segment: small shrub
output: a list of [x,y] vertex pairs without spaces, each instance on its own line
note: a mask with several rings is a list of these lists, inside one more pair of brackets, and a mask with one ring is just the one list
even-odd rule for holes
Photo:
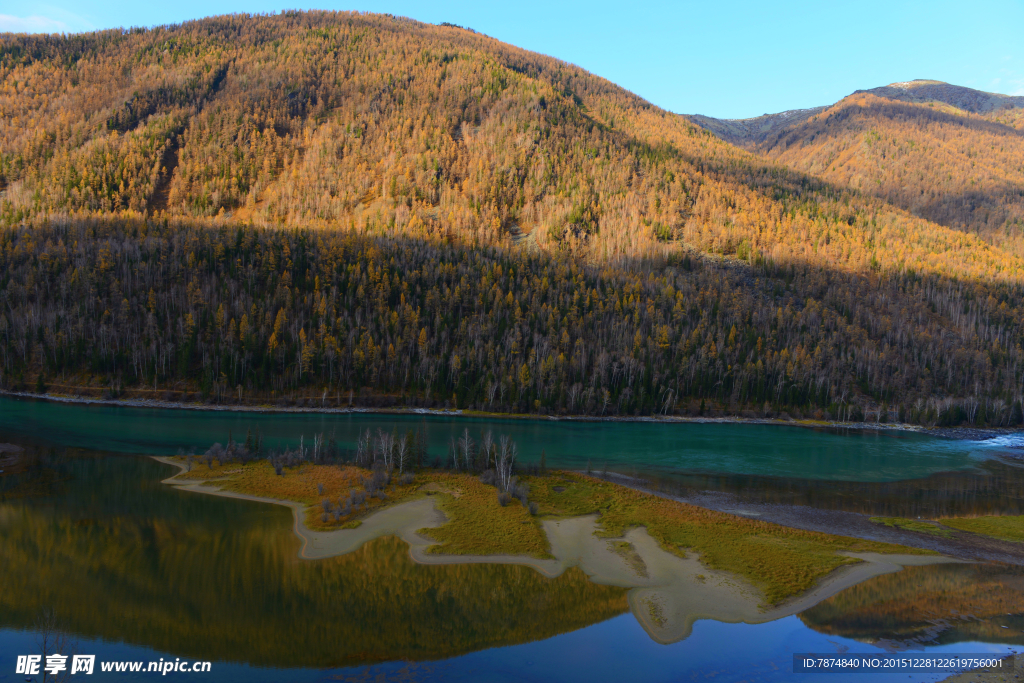
[[517,482],[513,487],[511,491],[512,495],[520,500],[525,506],[527,503],[530,490],[529,485],[524,482],[522,483]]
[[500,491],[497,496],[499,504],[503,507],[509,505],[512,499],[511,494],[505,491]]
[[496,474],[494,470],[488,469],[481,474],[479,478],[480,482],[486,485],[495,485],[496,479]]
[[[385,467],[384,463],[381,460],[374,463],[371,479],[372,489],[382,489],[390,483],[390,473]],[[369,485],[366,489],[370,490]]]
[[536,516],[539,511],[539,505],[535,502],[530,502],[528,506],[529,511],[531,515]]

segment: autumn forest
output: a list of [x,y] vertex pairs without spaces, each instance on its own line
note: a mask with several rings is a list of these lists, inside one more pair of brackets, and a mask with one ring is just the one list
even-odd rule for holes
[[14,391],[220,403],[318,407],[421,407],[551,415],[733,415],[950,424],[1015,425],[1024,421],[1024,184],[1019,107],[980,114],[863,94],[781,132],[758,148],[745,149],[570,64],[504,44],[468,29],[360,13],[289,12],[273,15],[215,17],[174,26],[62,36],[0,34],[0,387]]

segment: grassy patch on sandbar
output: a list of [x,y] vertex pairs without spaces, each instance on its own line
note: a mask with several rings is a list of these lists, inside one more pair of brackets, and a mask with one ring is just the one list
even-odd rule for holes
[[454,493],[438,493],[439,505],[450,520],[439,528],[422,530],[418,533],[439,542],[429,548],[428,552],[444,554],[471,555],[506,554],[550,558],[550,548],[547,538],[537,521],[518,500],[513,500],[506,506],[500,506],[495,487],[481,483],[477,477],[467,474],[431,473],[428,478],[440,485],[437,489],[450,491]]
[[985,516],[973,518],[950,518],[942,519],[942,524],[956,529],[1011,542],[1024,542],[1024,516]]
[[[810,589],[820,579],[839,567],[858,560],[837,554],[842,551],[892,553],[928,553],[895,545],[796,529],[701,508],[659,497],[579,474],[560,473],[552,476],[528,478],[532,499],[539,503],[542,514],[566,516],[599,513],[600,535],[619,538],[629,528],[642,526],[666,550],[682,556],[689,550],[696,552],[707,566],[740,575],[762,591],[769,605]],[[565,488],[560,492],[553,491],[556,486]]]
[[[549,558],[549,544],[536,519],[516,499],[504,508],[498,502],[496,489],[480,482],[476,475],[438,471],[422,471],[417,473],[410,484],[403,485],[396,475],[383,490],[385,498],[366,496],[365,481],[372,472],[352,465],[337,466],[305,464],[292,468],[284,468],[280,476],[265,459],[244,464],[195,464],[190,472],[179,475],[179,479],[214,482],[224,490],[265,498],[292,501],[307,505],[304,520],[309,529],[321,531],[351,528],[353,523],[386,506],[424,495],[436,495],[439,506],[450,520],[440,528],[423,530],[421,534],[438,542],[429,549],[432,553],[466,555],[510,554]],[[334,514],[346,510],[345,502],[350,497],[362,501],[346,514]],[[323,508],[326,499],[330,511]]]
[[948,538],[952,537],[953,531],[943,528],[932,522],[898,517],[871,517],[870,521],[876,524],[884,525],[893,528],[922,533]]

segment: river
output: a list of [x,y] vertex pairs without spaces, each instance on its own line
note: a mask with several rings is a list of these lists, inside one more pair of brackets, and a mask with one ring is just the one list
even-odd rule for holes
[[[269,446],[282,446],[323,433],[348,448],[365,429],[426,430],[433,453],[443,457],[448,440],[468,428],[473,436],[486,429],[513,436],[527,460],[545,452],[549,466],[654,472],[690,483],[762,496],[813,490],[932,490],[940,480],[944,505],[1015,508],[1022,470],[994,459],[997,447],[900,432],[830,431],[768,425],[537,421],[371,414],[336,415],[212,412],[74,405],[0,397],[0,440],[25,446],[24,470],[0,478],[0,680],[14,680],[15,657],[35,651],[39,614],[52,609],[71,634],[77,651],[105,660],[209,660],[213,668],[204,681],[409,680],[523,681],[678,680],[765,681],[790,680],[793,653],[838,651],[999,652],[1024,644],[1024,575],[1013,566],[943,565],[911,568],[855,586],[796,616],[756,625],[699,620],[688,638],[664,646],[652,640],[629,611],[625,589],[591,583],[578,569],[549,580],[528,567],[497,565],[424,566],[412,562],[401,541],[384,537],[349,555],[314,562],[300,561],[286,508],[183,492],[159,483],[174,470],[139,454],[168,454],[260,430]],[[90,680],[145,680],[155,674],[97,673]],[[907,674],[876,675],[874,681],[907,681]],[[820,680],[860,680],[858,675],[832,675]],[[1000,485],[978,485],[996,477]],[[932,673],[914,680],[939,680]]]

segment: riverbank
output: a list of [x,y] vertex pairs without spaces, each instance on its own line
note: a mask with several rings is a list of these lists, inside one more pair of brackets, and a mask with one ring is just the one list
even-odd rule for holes
[[690,424],[737,424],[793,426],[817,429],[880,430],[918,433],[958,440],[981,440],[1010,435],[1020,435],[1024,446],[1024,430],[1017,428],[956,428],[931,427],[903,423],[859,422],[846,422],[805,419],[762,418],[739,416],[698,417],[688,416],[595,416],[579,415],[575,416],[502,413],[456,409],[443,409],[404,407],[385,408],[343,407],[301,407],[264,404],[260,405],[246,405],[167,401],[156,399],[110,399],[54,394],[41,394],[0,390],[0,396],[5,396],[72,404],[219,412],[266,414],[313,414],[336,415],[367,414],[481,418],[500,420],[633,423]]
[[[544,556],[495,552],[483,554],[444,551],[446,546],[436,536],[437,530],[455,527],[460,532],[468,528],[467,509],[449,506],[453,499],[485,506],[470,488],[475,477],[446,478],[442,487],[425,474],[407,499],[376,509],[348,528],[311,528],[307,523],[309,504],[224,489],[232,480],[224,478],[188,479],[188,465],[174,458],[154,458],[180,470],[163,482],[185,491],[284,505],[292,511],[294,532],[300,540],[300,558],[323,559],[353,552],[369,541],[382,536],[397,536],[408,544],[410,557],[420,564],[457,564],[482,563],[526,565],[553,579],[576,565],[595,583],[629,588],[629,606],[646,631],[658,642],[674,642],[688,636],[696,619],[707,618],[729,622],[761,623],[794,614],[871,577],[900,570],[904,566],[950,562],[956,559],[907,551],[893,545],[860,543],[847,539],[771,527],[739,517],[685,508],[680,502],[658,507],[658,522],[636,523],[653,497],[582,476],[555,472],[543,492],[537,478],[528,478],[534,486],[536,498],[549,513],[534,521],[514,519],[511,532],[537,530],[547,542]],[[750,545],[759,564],[744,568],[740,543]],[[696,513],[702,529],[686,529],[685,512]],[[810,579],[799,584],[779,572],[810,573]],[[555,510],[552,497],[564,497],[563,510]],[[668,533],[661,522],[667,516],[676,528]],[[597,507],[601,513],[570,514],[590,507]],[[518,501],[499,511],[515,515]],[[497,536],[508,535],[509,528],[495,529]],[[686,538],[684,543],[665,542]]]

